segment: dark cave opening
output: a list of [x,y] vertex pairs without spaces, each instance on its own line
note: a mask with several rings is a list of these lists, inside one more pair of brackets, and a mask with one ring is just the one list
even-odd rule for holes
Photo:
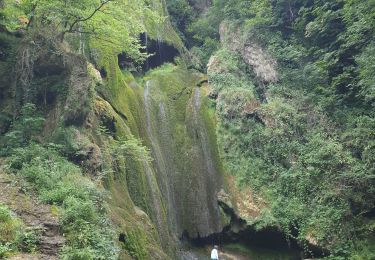
[[155,40],[151,39],[147,36],[148,35],[144,33],[140,35],[141,42],[143,46],[146,46],[146,49],[147,53],[152,54],[150,57],[148,57],[142,66],[142,70],[145,71],[155,68],[165,63],[171,62],[173,63],[176,56],[180,55],[179,54],[178,50],[174,47],[166,43],[159,40]]
[[221,248],[225,247],[225,245],[234,244],[242,245],[242,246],[250,248],[257,248],[266,251],[276,251],[289,252],[295,257],[291,259],[294,259],[324,257],[330,253],[325,250],[317,247],[306,242],[302,245],[295,240],[296,239],[288,238],[278,227],[269,227],[261,230],[257,230],[252,226],[248,226],[245,220],[242,219],[237,216],[232,208],[228,207],[225,203],[219,202],[220,206],[224,211],[231,218],[230,225],[226,226],[221,233],[217,233],[204,237],[198,236],[194,238],[190,237],[188,232],[184,231],[181,238],[181,242],[190,244],[193,248],[203,248],[208,246],[213,247],[213,245],[217,245]]
[[132,71],[140,71],[145,72],[149,70],[160,66],[165,63],[173,63],[175,59],[179,54],[179,52],[176,48],[171,45],[160,40],[156,40],[149,38],[145,32],[140,35],[140,44],[146,47],[139,50],[142,52],[149,55],[144,62],[139,62],[134,60],[125,52],[118,54],[118,65],[120,69],[126,69]]

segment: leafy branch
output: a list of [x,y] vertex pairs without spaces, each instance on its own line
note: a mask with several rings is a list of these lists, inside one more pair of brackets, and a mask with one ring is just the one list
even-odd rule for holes
[[61,33],[61,41],[63,41],[66,33],[73,33],[77,32],[77,30],[73,28],[78,24],[82,22],[85,22],[89,20],[94,17],[97,12],[98,12],[107,4],[114,1],[115,0],[105,0],[101,2],[101,3],[98,7],[93,10],[93,12],[86,17],[78,17],[74,20],[72,22],[70,25],[68,23],[67,26],[68,28]]

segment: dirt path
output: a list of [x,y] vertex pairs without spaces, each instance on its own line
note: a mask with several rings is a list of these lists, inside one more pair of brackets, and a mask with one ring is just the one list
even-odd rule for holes
[[28,228],[39,231],[41,235],[41,238],[38,247],[39,254],[34,254],[30,255],[26,254],[15,256],[8,259],[15,260],[21,259],[24,260],[32,260],[36,259],[41,260],[58,260],[58,251],[65,241],[64,237],[59,234],[59,229],[58,218],[52,215],[50,205],[42,204],[35,199],[25,194],[22,190],[22,180],[21,180],[15,176],[4,174],[2,163],[0,160],[0,202],[8,206],[11,210],[15,212]]

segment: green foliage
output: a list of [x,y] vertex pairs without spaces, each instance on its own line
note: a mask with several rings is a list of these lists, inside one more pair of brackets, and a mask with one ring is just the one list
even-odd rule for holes
[[34,253],[37,252],[38,248],[38,246],[40,243],[40,239],[41,233],[40,235],[41,230],[25,229],[22,233],[19,238],[19,248],[20,248],[22,252]]
[[[104,200],[104,195],[89,178],[82,176],[81,170],[76,166],[60,156],[53,146],[45,147],[35,144],[31,144],[27,147],[14,149],[12,154],[8,161],[8,168],[16,173],[26,179],[30,186],[39,196],[42,201],[59,206],[60,219],[62,227],[62,231],[67,239],[67,242],[62,251],[61,259],[116,259],[118,252],[117,248],[113,240],[113,231],[109,222],[106,216],[106,206]],[[25,237],[25,241],[32,239]]]
[[146,249],[144,246],[145,237],[143,237],[143,232],[131,231],[126,233],[125,241],[123,244],[124,248],[130,253],[130,255],[136,259],[144,259],[148,256]]
[[197,47],[197,46],[192,47],[191,52],[196,58],[198,58],[200,65],[204,67],[203,65],[207,64],[211,55],[212,54],[218,49],[219,43],[216,39],[211,39],[213,38],[205,37],[202,41],[201,46]]
[[215,91],[219,91],[223,90],[226,91],[230,91],[230,89],[235,88],[240,91],[242,91],[245,89],[252,91],[254,90],[254,84],[252,81],[251,75],[247,74],[246,71],[247,70],[246,65],[242,59],[239,55],[226,49],[227,48],[223,48],[215,53],[215,59],[217,59],[213,62],[218,64],[218,72],[210,72],[209,77],[213,87],[215,88]]
[[373,103],[375,98],[375,77],[373,72],[375,69],[375,55],[372,54],[375,53],[375,43],[371,43],[366,47],[362,53],[357,56],[356,61],[358,63],[359,77],[359,81],[360,89],[358,95],[364,99],[367,103]]
[[6,257],[8,253],[9,255],[10,251],[11,253],[12,251],[11,247],[9,243],[4,244],[0,243],[0,257]]
[[21,226],[21,223],[9,209],[5,206],[1,204],[0,205],[0,242],[2,243],[11,242],[16,240],[19,234]]
[[212,53],[218,49],[219,43],[218,39],[219,37],[218,30],[221,17],[214,14],[209,13],[200,17],[189,3],[189,1],[183,0],[176,1],[169,1],[168,6],[168,10],[172,21],[177,27],[181,34],[186,46],[191,49],[191,53],[198,59],[195,65],[198,67],[204,68],[208,61]]
[[[24,28],[28,30],[33,27],[40,28],[47,26],[52,27],[59,38],[63,40],[66,34],[72,34],[79,37],[79,34],[83,34],[90,38],[94,38],[102,44],[112,48],[119,53],[124,50],[130,56],[135,59],[143,59],[144,55],[139,51],[141,47],[139,43],[138,34],[146,30],[142,19],[146,14],[148,20],[152,20],[158,23],[160,19],[156,13],[152,11],[147,1],[130,0],[92,0],[74,1],[70,0],[66,1],[32,0],[13,1],[5,0],[4,4],[4,8],[1,9],[2,21],[10,30]],[[122,26],[125,24],[129,26]]]
[[7,207],[0,203],[0,257],[4,257],[11,253],[16,251],[19,244],[20,237],[22,233],[22,223]]
[[[272,202],[271,207],[272,219],[280,224],[286,233],[292,235],[289,231],[291,226],[296,224],[299,231],[298,239],[302,240],[308,235],[313,237],[326,246],[331,247],[331,241],[339,238],[343,242],[349,240],[359,220],[352,211],[353,203],[368,210],[372,207],[363,203],[367,196],[374,196],[372,182],[367,182],[371,177],[371,173],[357,172],[353,168],[361,166],[361,162],[356,160],[339,141],[334,133],[326,134],[329,130],[317,125],[312,128],[306,124],[309,115],[295,109],[295,104],[290,105],[280,100],[272,100],[267,105],[263,105],[260,113],[252,119],[247,119],[243,113],[243,103],[236,96],[244,98],[244,94],[235,89],[230,90],[236,93],[229,94],[227,99],[227,91],[220,92],[217,108],[220,120],[218,136],[229,171],[236,174],[241,185],[249,185],[257,192]],[[262,216],[262,222],[258,224],[263,226],[266,218]],[[310,210],[306,211],[307,204]]]
[[[218,141],[226,168],[236,176],[239,185],[251,187],[258,196],[265,198],[270,205],[253,223],[260,229],[266,226],[280,226],[286,234],[297,239],[303,244],[306,238],[313,238],[318,244],[332,251],[331,259],[368,258],[369,249],[357,250],[366,244],[371,234],[371,219],[363,213],[372,211],[375,194],[373,133],[375,129],[373,107],[373,77],[374,5],[368,1],[290,1],[279,0],[275,1],[252,1],[250,11],[239,7],[247,1],[215,1],[207,16],[214,14],[229,20],[238,30],[237,38],[261,44],[278,62],[279,82],[267,86],[267,100],[263,103],[256,97],[264,83],[258,81],[239,55],[222,48],[215,54],[218,73],[211,73],[208,78],[218,94],[216,109],[218,120]],[[216,10],[215,5],[222,7]]]
[[152,158],[150,154],[150,150],[147,147],[143,146],[140,140],[131,135],[130,136],[127,140],[123,139],[114,142],[112,149],[114,154],[122,154],[131,158],[132,160],[144,162],[151,162]]
[[0,139],[0,143],[2,143],[3,147],[0,152],[4,154],[10,153],[11,149],[19,147],[25,145],[27,145],[29,141],[33,140],[40,132],[43,126],[44,122],[44,118],[38,115],[35,104],[27,103],[22,108],[20,112],[19,118],[14,121],[12,125],[10,130]]
[[177,0],[175,1],[168,1],[167,4],[168,11],[170,15],[172,23],[177,30],[178,30],[180,35],[189,48],[188,43],[190,42],[185,38],[184,32],[185,34],[188,27],[193,21],[195,17],[195,14],[193,9],[189,4],[187,0]]

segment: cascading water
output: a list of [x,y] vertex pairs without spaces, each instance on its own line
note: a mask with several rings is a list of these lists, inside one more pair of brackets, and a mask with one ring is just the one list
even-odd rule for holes
[[152,166],[147,161],[143,161],[142,163],[144,170],[146,174],[147,182],[151,190],[151,194],[153,205],[153,214],[156,219],[156,223],[158,228],[158,230],[163,230],[164,226],[163,219],[162,200],[160,196],[160,192],[158,190],[158,186],[153,173]]
[[[186,232],[191,238],[208,236],[222,231],[222,225],[216,195],[221,186],[221,175],[214,161],[204,120],[201,114],[201,97],[199,88],[188,85],[193,92],[192,94],[186,93],[183,109],[176,107],[176,100],[164,92],[167,86],[150,76],[151,79],[146,81],[143,91],[143,98],[145,113],[146,128],[145,130],[154,161],[153,163],[159,187],[166,206],[168,223],[171,231],[178,237],[182,237]],[[182,81],[179,89],[185,89]],[[179,117],[184,121],[175,121]],[[181,91],[176,88],[177,94]]]
[[[218,170],[215,168],[207,131],[204,121],[201,115],[201,90],[198,87],[194,88],[191,102],[192,108],[192,117],[191,126],[195,132],[194,138],[199,150],[202,161],[200,174],[196,177],[199,178],[199,198],[205,198],[206,202],[201,204],[202,208],[201,210],[204,222],[198,224],[201,225],[205,225],[213,233],[221,232],[222,227],[220,220],[220,211],[217,202],[216,194],[221,186],[221,177],[218,173]],[[200,235],[210,235],[206,233]]]
[[[164,185],[160,185],[160,180],[166,180],[165,176],[158,175],[158,172],[155,172],[153,162],[144,161],[142,162],[146,177],[148,185],[151,191],[151,196],[153,205],[152,209],[154,218],[156,221],[156,225],[158,229],[162,243],[164,247],[168,247],[168,242],[171,238],[170,233],[168,229],[171,223],[165,217],[168,213],[167,209],[167,213],[164,207],[165,203],[164,196],[165,192]],[[144,91],[144,101],[146,116],[146,127],[147,133],[152,133],[151,114],[150,108],[149,89],[149,83],[146,83]],[[153,149],[153,155],[156,161],[162,161],[162,159]],[[152,147],[156,147],[155,138],[149,138],[152,142]],[[167,194],[170,193],[167,189]]]
[[160,107],[159,120],[164,123],[161,124],[164,129],[165,130],[160,132],[159,136],[157,136],[153,133],[159,133],[156,128],[153,124],[153,119],[151,114],[152,100],[150,96],[150,86],[151,82],[147,81],[145,85],[144,92],[144,104],[146,115],[146,131],[149,139],[151,143],[152,154],[155,160],[154,162],[156,170],[158,177],[158,182],[164,198],[165,198],[167,209],[167,215],[169,226],[173,232],[177,232],[176,215],[176,210],[174,194],[173,179],[173,164],[167,154],[162,152],[161,147],[158,140],[159,138],[164,139],[165,134],[168,134],[164,105],[161,102],[159,106]]
[[199,114],[201,107],[201,92],[200,90],[197,86],[194,90],[193,102],[194,106],[193,108],[194,122],[199,130],[199,137],[201,141],[200,142],[204,156],[207,160],[205,160],[207,169],[208,176],[212,182],[213,185],[218,186],[217,178],[216,173],[212,159],[213,156],[212,156],[210,148],[208,145],[209,143],[209,139],[206,127],[202,124],[202,120],[199,115]]
[[[160,171],[165,171],[167,177],[167,181],[165,184],[167,188],[167,205],[169,220],[171,225],[174,232],[177,232],[178,227],[177,226],[176,200],[175,197],[176,192],[174,188],[173,179],[173,175],[176,174],[177,170],[174,166],[173,159],[170,153],[164,154],[164,158],[163,162],[166,162],[159,166]],[[166,111],[165,110],[165,106],[163,102],[159,102],[159,117],[161,125],[158,129],[161,139],[165,146],[170,150],[171,145],[170,140],[171,134],[169,130]]]

